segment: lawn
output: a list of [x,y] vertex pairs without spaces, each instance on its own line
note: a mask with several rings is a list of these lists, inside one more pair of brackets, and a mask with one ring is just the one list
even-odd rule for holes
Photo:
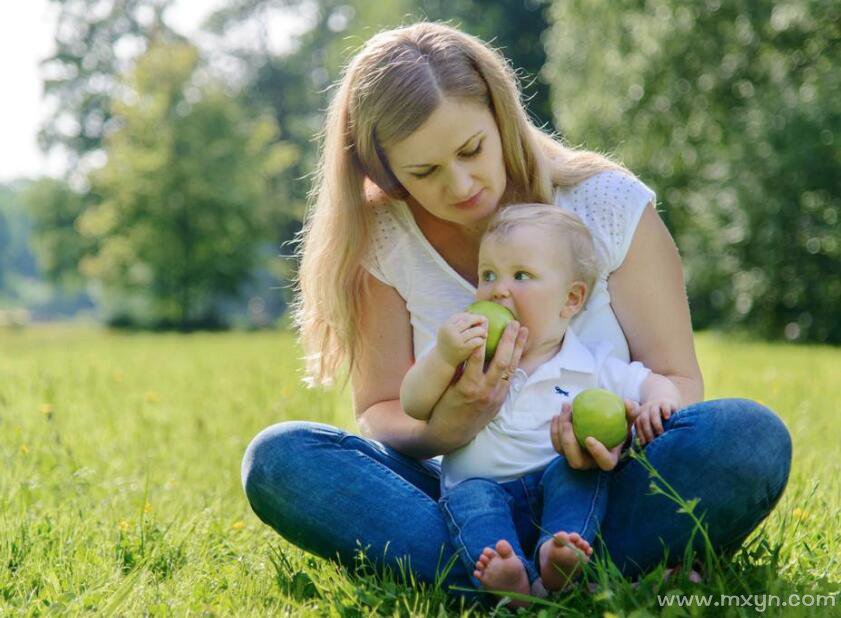
[[[308,556],[284,542],[250,512],[239,483],[239,464],[248,441],[263,427],[279,420],[305,418],[353,428],[348,393],[309,391],[300,385],[299,352],[289,332],[177,335],[117,334],[92,328],[46,326],[0,334],[0,614],[233,615],[363,615],[371,613],[430,615],[460,611],[457,605],[444,606],[442,591],[412,589],[390,578],[352,578],[334,565]],[[660,615],[658,596],[668,593],[747,595],[837,595],[841,587],[841,492],[838,446],[841,442],[841,349],[749,342],[703,332],[697,340],[709,398],[740,396],[756,399],[780,413],[792,432],[795,447],[794,466],[787,491],[777,508],[732,562],[697,585],[679,577],[664,584],[656,572],[634,587],[602,568],[590,574],[601,586],[592,594],[577,593],[554,599],[549,616],[562,606],[575,615]],[[841,615],[841,598],[830,609],[807,596],[796,609],[785,607],[785,615]],[[708,609],[707,615],[757,615],[759,598],[750,607]],[[703,610],[671,607],[669,615],[701,615]],[[783,610],[770,606],[765,612],[773,615]]]

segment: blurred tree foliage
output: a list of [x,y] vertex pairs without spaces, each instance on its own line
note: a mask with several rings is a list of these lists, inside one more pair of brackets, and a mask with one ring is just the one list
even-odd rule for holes
[[87,208],[75,225],[92,248],[79,264],[82,274],[102,284],[105,300],[112,313],[134,322],[186,329],[221,325],[217,309],[221,300],[235,296],[258,267],[274,208],[268,188],[270,179],[288,163],[289,153],[278,139],[277,125],[269,116],[254,116],[218,84],[201,81],[197,68],[200,54],[189,44],[153,44],[125,79],[121,98],[113,103],[112,115],[120,127],[106,138],[107,165],[91,174],[92,187],[102,202]]
[[104,137],[112,126],[112,100],[118,88],[119,77],[148,46],[151,39],[179,39],[178,35],[168,28],[162,18],[163,13],[173,0],[49,0],[60,7],[55,36],[55,53],[42,62],[45,95],[51,106],[51,111],[39,134],[39,141],[45,150],[61,147],[68,158],[72,172],[87,154],[101,149]]
[[447,21],[478,37],[499,49],[520,75],[522,89],[530,115],[537,125],[552,130],[553,122],[549,85],[548,81],[540,75],[546,60],[544,39],[548,34],[548,10],[550,0],[510,0],[503,2],[488,2],[484,0],[418,0],[414,14],[433,20]]
[[[28,211],[30,196],[41,194],[48,201],[74,195],[63,182],[50,179],[41,181],[19,180],[6,184],[0,184],[0,314],[6,309],[26,309],[21,315],[38,319],[50,319],[58,315],[66,315],[90,309],[91,305],[83,290],[73,285],[66,286],[64,281],[51,281],[44,273],[35,254],[36,235],[34,229],[37,223]],[[0,323],[5,319],[0,315]]]
[[660,193],[667,221],[683,253],[695,326],[739,326],[764,336],[841,343],[841,236],[838,225],[841,203],[841,3],[816,0],[785,2],[742,0],[687,3],[676,0],[557,0],[551,9],[552,35],[547,39],[549,60],[545,73],[552,83],[557,123],[569,142],[616,153],[621,160]]
[[89,245],[89,241],[79,234],[75,226],[76,220],[85,211],[85,201],[82,195],[72,190],[66,182],[51,178],[44,178],[33,182],[20,192],[20,200],[28,215],[32,226],[32,241],[33,249],[37,256],[41,273],[51,282],[67,290],[77,290],[83,287],[83,281],[77,267]]
[[21,195],[25,193],[31,184],[29,180],[18,180],[8,184],[0,184],[0,306],[21,299],[21,283],[37,273],[37,263],[30,247],[30,237],[32,224],[22,204]]
[[[7,263],[9,259],[11,240],[11,227],[6,215],[4,214],[3,209],[0,209],[0,291],[5,287],[5,281],[7,268]],[[0,197],[1,202],[3,197]]]

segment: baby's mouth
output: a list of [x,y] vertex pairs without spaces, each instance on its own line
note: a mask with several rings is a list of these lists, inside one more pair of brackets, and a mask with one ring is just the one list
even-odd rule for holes
[[514,318],[515,321],[516,319],[519,323],[519,318],[516,311],[514,307],[509,306],[502,303],[498,303],[510,311]]

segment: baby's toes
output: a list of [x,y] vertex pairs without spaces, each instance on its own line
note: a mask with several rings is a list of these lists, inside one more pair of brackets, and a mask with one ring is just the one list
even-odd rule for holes
[[593,551],[589,543],[589,542],[579,536],[575,543],[576,547],[583,552],[588,555]]

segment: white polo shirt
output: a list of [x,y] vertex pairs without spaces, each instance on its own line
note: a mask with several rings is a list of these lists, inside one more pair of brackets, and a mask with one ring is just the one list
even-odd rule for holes
[[639,401],[641,384],[651,372],[640,362],[627,363],[611,355],[612,344],[606,342],[584,343],[568,327],[561,348],[557,354],[539,367],[529,376],[520,368],[512,375],[508,395],[496,417],[465,446],[443,457],[441,478],[443,490],[448,490],[464,480],[477,477],[506,482],[542,468],[559,455],[552,446],[550,432],[552,417],[561,412],[563,403],[572,401],[580,391],[590,388],[602,388],[612,391],[624,399]]

